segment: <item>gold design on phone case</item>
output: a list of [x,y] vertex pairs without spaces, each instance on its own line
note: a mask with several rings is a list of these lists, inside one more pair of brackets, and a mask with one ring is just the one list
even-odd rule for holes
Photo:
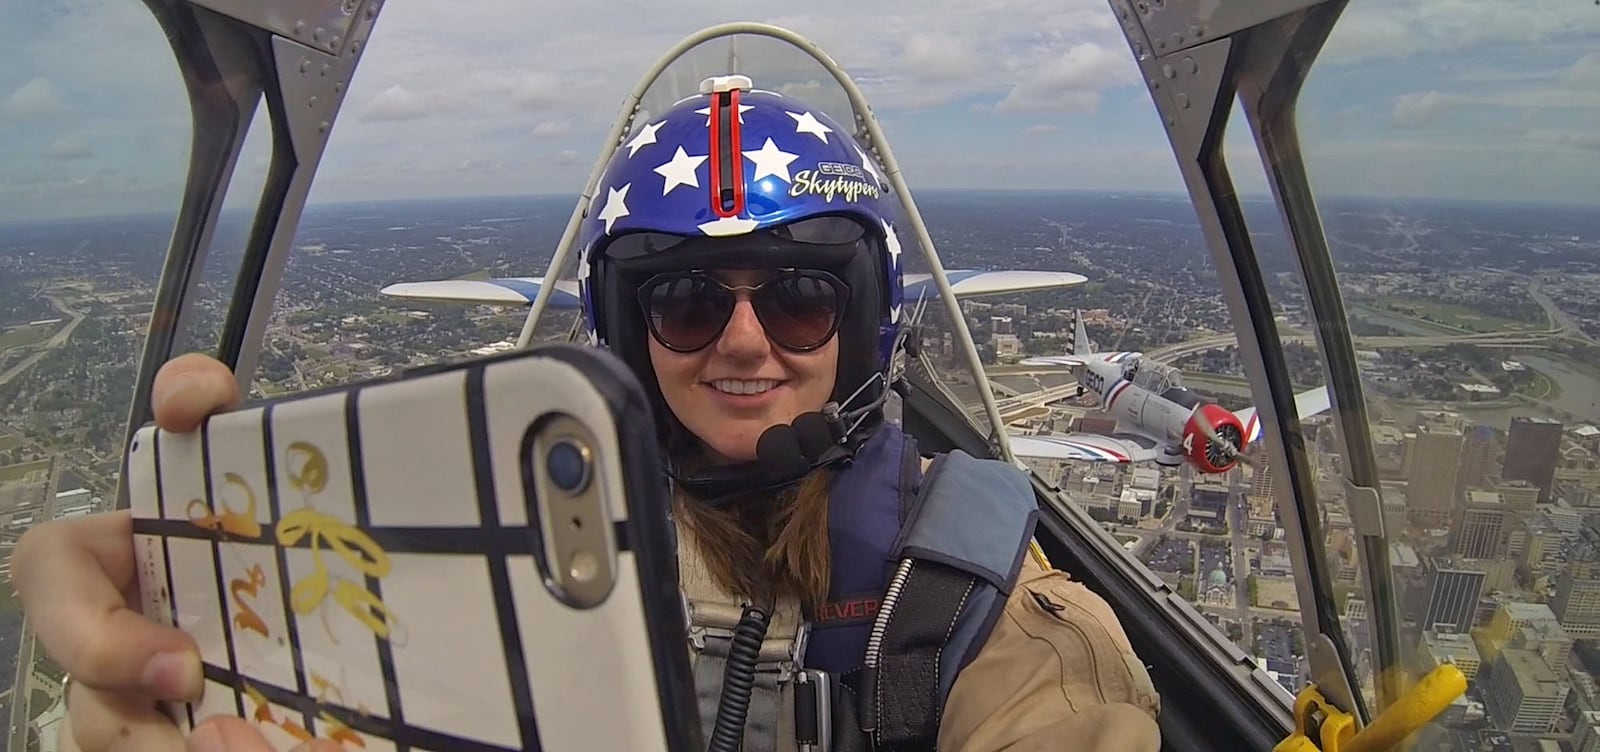
[[[191,522],[204,529],[222,533],[235,537],[253,540],[262,537],[262,528],[256,517],[257,497],[246,481],[236,473],[228,472],[223,474],[225,483],[243,490],[247,498],[246,509],[242,511],[236,511],[229,508],[225,501],[219,503],[224,512],[217,514],[200,499],[192,499],[188,504],[186,511]],[[195,512],[198,505],[199,513]]]
[[[361,584],[331,574],[323,556],[330,551],[366,576],[381,578],[390,573],[391,562],[384,549],[363,530],[311,507],[310,499],[325,489],[328,476],[327,460],[322,450],[309,442],[292,442],[286,450],[286,473],[292,486],[306,498],[306,505],[285,515],[274,527],[274,542],[281,547],[291,547],[308,537],[315,571],[292,584],[290,605],[301,617],[318,611],[331,593],[333,600],[377,636],[388,640],[397,625],[397,617],[379,597]],[[240,475],[227,471],[224,481],[243,490],[247,508],[238,512],[219,500],[220,514],[200,499],[191,499],[186,510],[192,524],[230,539],[263,543],[263,530],[256,517],[257,494]],[[266,584],[266,577],[257,564],[247,571],[249,578],[235,578],[229,583],[237,613],[234,625],[270,637],[265,623],[243,596],[256,597],[258,589]]]
[[265,637],[271,637],[264,621],[244,598],[245,594],[253,598],[257,596],[258,589],[266,584],[266,576],[260,565],[256,563],[247,571],[248,578],[235,578],[230,581],[230,590],[235,606],[241,611],[233,617],[236,628],[254,631]]
[[308,507],[289,513],[276,526],[277,543],[291,547],[309,535],[315,571],[294,583],[291,592],[291,605],[297,614],[306,615],[318,609],[328,595],[331,585],[334,600],[378,636],[388,638],[395,616],[377,595],[350,580],[330,575],[323,557],[324,550],[330,551],[366,575],[381,578],[390,572],[390,559],[377,542],[358,529],[334,517]]

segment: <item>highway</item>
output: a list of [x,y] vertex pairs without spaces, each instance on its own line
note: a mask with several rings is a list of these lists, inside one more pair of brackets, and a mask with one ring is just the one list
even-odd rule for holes
[[[26,751],[32,716],[31,709],[32,687],[36,680],[33,670],[37,651],[36,638],[28,623],[24,618],[13,687],[13,699],[7,737],[7,750]],[[39,522],[53,519],[56,494],[63,465],[59,458],[52,463],[51,477],[45,485],[45,494]]]
[[1244,632],[1238,643],[1244,646],[1253,645],[1253,620],[1250,613],[1251,602],[1249,597],[1248,578],[1251,573],[1248,546],[1248,505],[1241,482],[1243,471],[1240,466],[1235,466],[1229,473],[1228,522],[1230,531],[1237,618]]
[[68,307],[58,298],[52,295],[44,295],[57,310],[72,319],[65,326],[45,342],[35,345],[37,351],[0,375],[0,384],[5,384],[25,372],[48,354],[50,350],[61,347],[68,339],[86,315]]

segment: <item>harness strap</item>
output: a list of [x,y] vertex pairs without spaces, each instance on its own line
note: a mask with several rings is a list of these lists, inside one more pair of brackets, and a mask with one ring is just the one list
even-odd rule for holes
[[[830,696],[815,696],[831,686],[813,681],[799,686],[810,625],[801,618],[798,602],[784,598],[771,612],[766,632],[759,649],[741,743],[741,752],[805,752],[828,749],[828,718],[816,719],[816,714],[831,715]],[[743,614],[743,604],[716,586],[692,543],[679,545],[680,584],[684,594],[688,620],[692,671],[703,730],[709,738],[723,692],[733,638]],[[805,728],[797,728],[797,713],[804,709]],[[687,540],[686,531],[680,531],[681,540]],[[809,748],[800,741],[811,741]],[[800,694],[810,695],[802,701]]]
[[958,450],[940,456],[928,468],[895,551],[901,567],[881,606],[863,675],[861,717],[878,750],[934,750],[945,701],[960,669],[977,654],[1000,615],[1022,561],[1029,550],[1039,509],[1026,478],[1004,462],[979,459]]
[[[779,668],[763,664],[756,670],[742,740],[742,752],[790,752],[796,737],[794,722],[794,679]],[[723,679],[727,664],[727,653],[732,641],[722,638],[709,638],[705,641],[706,649],[694,660],[693,671],[700,713],[708,737],[711,719],[715,719],[723,685]]]
[[977,577],[934,561],[915,561],[883,635],[882,652],[873,683],[874,739],[880,750],[934,749],[942,713],[941,656],[980,581]]

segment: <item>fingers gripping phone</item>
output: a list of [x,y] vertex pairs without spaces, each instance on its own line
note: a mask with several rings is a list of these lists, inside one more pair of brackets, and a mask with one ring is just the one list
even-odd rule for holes
[[398,377],[265,401],[211,417],[193,434],[173,434],[147,426],[136,433],[126,457],[143,611],[192,634],[199,644],[207,683],[201,701],[167,708],[184,730],[217,713],[254,720],[280,751],[317,736],[363,750],[701,750],[703,746],[685,640],[686,631],[666,485],[646,399],[633,374],[606,351],[573,345],[553,344]]

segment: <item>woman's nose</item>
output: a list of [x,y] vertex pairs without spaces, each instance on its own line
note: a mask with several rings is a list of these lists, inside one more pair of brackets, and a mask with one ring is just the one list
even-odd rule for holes
[[718,343],[718,351],[728,355],[763,355],[771,349],[763,326],[748,299],[741,299],[737,303],[729,321]]

